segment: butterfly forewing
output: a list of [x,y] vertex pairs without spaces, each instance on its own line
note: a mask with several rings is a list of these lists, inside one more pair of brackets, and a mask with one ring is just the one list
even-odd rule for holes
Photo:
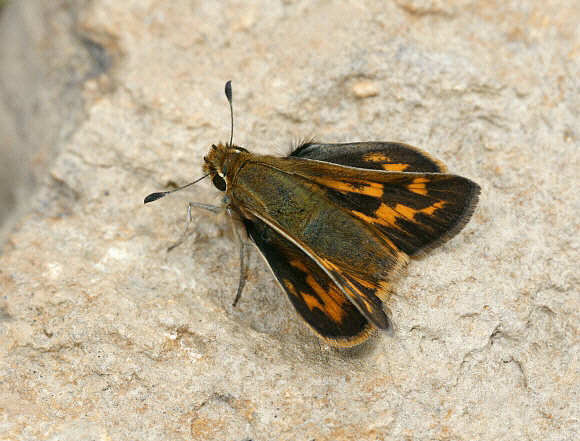
[[[342,148],[323,145],[323,154],[316,155],[317,151],[312,145],[305,150],[298,149],[298,153],[307,153],[306,160],[300,161],[303,156],[299,154],[291,168],[293,173],[321,186],[322,190],[331,201],[378,229],[384,235],[400,250],[411,256],[419,256],[454,236],[468,222],[478,200],[479,188],[474,182],[462,177],[445,173],[427,173],[384,171],[375,171],[377,162],[363,160],[369,155],[376,158],[381,155],[379,147],[383,145],[387,146],[383,157],[395,158],[394,150],[399,156],[405,156],[404,151],[408,148],[408,159],[415,158],[421,163],[421,167],[430,168],[437,166],[436,162],[429,165],[430,159],[418,150],[398,144],[393,145],[389,143],[369,143],[372,147],[361,148],[359,165],[369,164],[373,166],[372,170],[338,165],[336,160]],[[314,157],[323,157],[333,161],[322,168],[316,161],[310,161]],[[355,163],[356,150],[351,145],[347,148],[349,160]],[[414,163],[410,169],[414,170],[418,168]]]

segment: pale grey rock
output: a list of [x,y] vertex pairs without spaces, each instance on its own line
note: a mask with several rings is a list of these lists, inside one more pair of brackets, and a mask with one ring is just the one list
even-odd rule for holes
[[[76,93],[83,104],[83,121],[71,110],[65,137],[52,136],[55,153],[34,198],[22,202],[30,208],[6,238],[0,256],[0,439],[204,440],[529,439],[572,440],[580,429],[579,263],[580,259],[580,135],[579,131],[580,87],[580,11],[575,1],[490,3],[417,1],[316,3],[300,2],[250,2],[79,2],[46,9],[40,2],[26,2],[51,26],[72,20],[71,28],[57,28],[86,39],[97,48],[95,71],[87,70]],[[203,157],[212,143],[229,139],[229,113],[222,86],[233,80],[237,143],[257,153],[285,153],[289,140],[314,134],[322,141],[394,140],[418,146],[482,186],[481,204],[461,235],[404,271],[390,302],[396,337],[377,336],[360,348],[343,351],[328,348],[306,329],[256,252],[252,253],[248,280],[240,304],[232,309],[238,274],[238,252],[226,222],[210,214],[196,214],[185,244],[166,252],[182,231],[188,200],[218,204],[219,196],[208,181],[144,207],[142,197],[199,178]],[[47,31],[40,40],[61,50],[55,65],[76,67],[66,56],[69,40]],[[5,12],[28,23],[14,4]]]

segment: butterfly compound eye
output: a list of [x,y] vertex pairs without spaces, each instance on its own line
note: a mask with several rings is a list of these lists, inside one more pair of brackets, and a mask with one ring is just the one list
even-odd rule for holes
[[212,179],[212,181],[214,185],[217,189],[221,191],[225,191],[227,186],[226,187],[226,182],[223,177],[218,174],[216,174]]

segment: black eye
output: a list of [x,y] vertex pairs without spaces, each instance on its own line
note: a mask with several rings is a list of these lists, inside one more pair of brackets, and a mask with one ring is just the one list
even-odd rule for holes
[[226,182],[223,177],[218,174],[216,174],[212,179],[212,181],[214,185],[217,189],[221,191],[225,191],[227,186],[226,187]]

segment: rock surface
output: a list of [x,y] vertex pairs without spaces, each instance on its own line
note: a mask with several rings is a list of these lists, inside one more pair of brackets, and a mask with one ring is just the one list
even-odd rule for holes
[[[40,1],[14,2],[4,11],[30,31],[30,15],[19,13],[24,3],[52,26],[29,49],[41,55],[47,46],[60,48],[57,68],[81,69],[63,55],[74,52],[55,30],[84,41],[95,69],[85,69],[78,92],[83,118],[59,143],[28,210],[4,241],[0,256],[0,438],[59,440],[253,440],[574,439],[580,430],[580,199],[578,195],[580,162],[580,11],[577,1],[523,1],[451,2],[403,0],[392,2],[277,2],[101,1],[60,4],[47,11]],[[301,322],[256,251],[252,254],[245,291],[236,309],[231,306],[238,279],[238,250],[225,221],[210,214],[197,213],[185,243],[168,253],[167,248],[182,232],[188,200],[219,203],[219,193],[207,181],[145,207],[142,202],[147,193],[170,189],[199,177],[204,155],[212,143],[229,140],[229,112],[222,88],[226,80],[234,81],[235,142],[256,153],[285,153],[291,140],[312,135],[325,142],[392,140],[416,145],[482,186],[481,204],[462,234],[404,271],[389,304],[397,331],[394,339],[379,334],[357,349],[335,350],[320,343]]]

